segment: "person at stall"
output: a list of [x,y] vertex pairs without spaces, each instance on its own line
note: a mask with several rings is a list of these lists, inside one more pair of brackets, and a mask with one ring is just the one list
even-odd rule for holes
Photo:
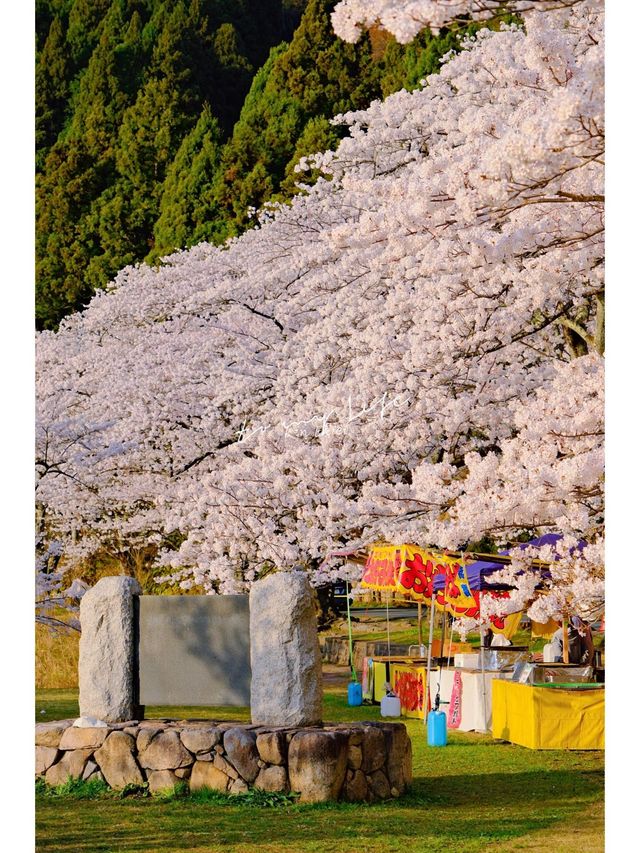
[[595,649],[591,629],[589,624],[575,614],[570,621],[570,627],[573,627],[579,639],[573,641],[578,647],[575,652],[579,657],[578,663],[586,665],[592,665],[595,657]]
[[[595,653],[591,630],[588,624],[578,616],[574,615],[570,619],[567,627],[568,647],[568,663],[575,664],[592,665]],[[550,642],[553,662],[564,662],[564,631],[561,623],[552,637]]]

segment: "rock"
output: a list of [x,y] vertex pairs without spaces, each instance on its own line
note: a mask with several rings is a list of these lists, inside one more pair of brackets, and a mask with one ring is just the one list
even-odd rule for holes
[[92,749],[79,749],[64,752],[61,759],[55,764],[49,767],[45,775],[45,781],[50,785],[55,786],[64,784],[68,778],[81,779],[87,761],[92,753]]
[[220,744],[219,744],[214,747],[214,752],[218,754],[224,754],[224,747]]
[[89,779],[96,771],[100,772],[98,766],[93,760],[88,760],[85,767],[84,771],[82,775],[82,779],[85,780]]
[[251,695],[251,707],[252,721],[255,725],[296,726],[312,725],[320,722],[322,715],[322,669],[313,596],[306,572],[294,571],[271,574],[251,585],[250,597],[251,664],[252,668]]
[[275,792],[288,791],[288,782],[286,769],[281,766],[272,766],[267,768],[261,769],[253,784],[257,788],[266,791]]
[[[98,781],[105,782],[104,775],[98,770],[96,770],[86,778],[85,781],[89,782],[90,781]],[[84,779],[84,775],[83,778]]]
[[141,593],[141,587],[135,579],[124,576],[101,578],[96,585],[83,595],[80,605],[80,619],[82,628],[79,653],[79,694],[80,716],[94,717],[109,722],[129,721],[136,717],[137,710],[134,689],[134,617],[133,596]]
[[36,746],[35,751],[35,772],[38,776],[42,775],[54,764],[58,757],[59,751],[54,747]]
[[180,737],[185,747],[193,753],[199,753],[210,752],[213,748],[220,740],[221,736],[221,732],[216,729],[189,729],[181,732]]
[[111,731],[117,730],[124,731],[130,733],[128,730],[133,728],[137,732],[139,726],[139,722],[135,720],[129,720],[129,721],[117,723],[111,723],[107,725]]
[[225,773],[230,779],[235,780],[239,778],[239,775],[235,768],[222,756],[214,753],[213,759],[213,763],[215,767]]
[[375,799],[388,799],[391,795],[390,783],[382,770],[377,770],[369,776],[369,787]]
[[312,731],[314,732],[298,732],[290,741],[288,755],[290,790],[300,793],[302,802],[319,802],[336,799],[345,779],[347,762],[348,735],[340,732]]
[[191,774],[191,766],[187,767],[177,768],[173,771],[177,778],[181,780],[187,779]]
[[137,749],[140,754],[147,749],[154,737],[164,730],[164,728],[150,728],[146,727],[144,728],[140,728],[136,737]]
[[351,780],[347,781],[343,789],[343,795],[346,800],[350,802],[361,802],[367,800],[368,790],[367,778],[361,770],[356,770]]
[[241,779],[237,779],[230,785],[229,790],[229,794],[234,795],[242,794],[247,793],[249,789],[247,784]]
[[122,789],[128,784],[142,784],[144,780],[140,769],[134,756],[135,742],[131,736],[123,732],[115,731],[110,734],[102,746],[94,752],[94,759],[98,764],[108,785],[115,789]]
[[36,746],[57,747],[65,730],[72,725],[72,720],[64,720],[47,723],[42,723],[36,724],[35,731],[35,742]]
[[349,739],[349,746],[360,746],[363,740],[363,736],[362,732],[351,733]]
[[194,759],[190,752],[186,749],[176,731],[165,731],[157,734],[143,751],[139,754],[138,759],[141,766],[151,770],[168,770],[186,766],[192,763]]
[[397,725],[384,731],[385,736],[387,756],[387,762],[386,769],[388,778],[391,786],[398,789],[399,791],[403,791],[406,783],[404,769],[405,757],[407,746],[411,749],[411,743],[404,726]]
[[138,734],[139,730],[137,726],[126,726],[122,728],[123,729],[121,730],[137,739]]
[[147,773],[147,781],[149,786],[149,790],[153,793],[173,789],[179,781],[178,777],[171,771],[167,769],[163,769],[163,770],[151,771]]
[[256,745],[261,759],[268,764],[277,765],[283,765],[286,759],[287,745],[286,737],[284,732],[270,732],[266,733],[258,733],[256,740]]
[[413,781],[412,762],[412,746],[410,738],[407,737],[405,749],[405,753],[403,765],[403,774],[405,787],[410,785]]
[[363,735],[362,750],[362,761],[361,768],[367,775],[383,767],[386,759],[386,748],[384,731],[375,726],[367,726],[364,731]]
[[397,788],[393,787],[391,787],[391,795],[393,798],[397,798],[400,796],[400,792]]
[[82,728],[107,728],[108,724],[104,721],[94,717],[82,716],[73,721],[73,727]]
[[233,765],[244,780],[250,783],[254,781],[259,771],[258,762],[259,755],[256,745],[256,737],[254,733],[241,728],[233,728],[224,732],[223,743],[227,758]]
[[64,731],[61,738],[59,748],[63,750],[69,750],[85,748],[91,748],[93,749],[101,747],[110,731],[105,727],[88,728],[71,726]]
[[226,792],[230,779],[210,762],[203,762],[198,760],[194,763],[191,774],[190,781],[190,791],[206,788],[222,792]]
[[347,759],[349,768],[355,770],[359,769],[362,763],[362,750],[360,746],[354,746],[350,744],[348,747]]

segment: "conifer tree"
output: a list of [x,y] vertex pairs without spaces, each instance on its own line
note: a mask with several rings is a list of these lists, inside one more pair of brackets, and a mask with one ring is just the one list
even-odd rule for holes
[[253,68],[246,56],[239,34],[232,23],[224,23],[216,30],[213,42],[215,57],[215,82],[214,86],[215,112],[225,136],[230,134],[250,86],[253,73]]
[[176,249],[192,246],[204,240],[215,240],[219,235],[217,231],[219,215],[214,198],[214,183],[220,159],[221,137],[219,126],[208,104],[205,104],[198,122],[191,132],[184,138],[170,167],[163,185],[160,203],[160,215],[154,227],[154,247],[148,259],[153,260]]
[[36,148],[37,152],[36,163],[37,169],[41,169],[48,151],[55,141],[63,126],[69,95],[70,62],[65,45],[66,37],[63,19],[56,15],[52,20],[45,43],[37,58],[35,88]]
[[199,4],[179,2],[165,16],[154,47],[146,81],[139,90],[135,101],[124,113],[119,131],[115,156],[117,177],[101,201],[99,213],[100,240],[103,250],[101,256],[92,262],[91,277],[113,276],[121,267],[144,258],[152,248],[153,227],[159,215],[159,203],[165,176],[183,138],[194,125],[198,115],[201,92],[196,75],[192,70],[193,46],[202,51],[207,41]]
[[310,119],[317,117],[330,117],[340,112],[365,106],[379,93],[371,60],[370,43],[365,36],[358,45],[346,44],[335,37],[330,20],[330,13],[334,5],[333,0],[309,0],[300,24],[290,45],[272,52],[268,61],[255,79],[231,138],[223,153],[221,175],[217,191],[219,201],[230,224],[230,234],[242,230],[249,222],[247,210],[259,207],[279,189],[298,142]]
[[97,43],[102,26],[110,12],[120,13],[121,0],[73,0],[69,13],[69,20],[67,36],[67,43],[71,59],[76,67],[83,67],[88,61]]

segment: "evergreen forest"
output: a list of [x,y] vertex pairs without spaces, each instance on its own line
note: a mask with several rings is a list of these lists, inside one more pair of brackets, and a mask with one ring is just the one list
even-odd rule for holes
[[330,121],[334,115],[359,109],[398,90],[416,88],[425,76],[438,71],[443,54],[459,48],[461,29],[442,31],[436,37],[426,29],[410,45],[401,45],[384,30],[372,29],[354,46],[335,37],[330,18],[334,0],[36,0],[36,324],[38,329],[55,329],[66,315],[82,309],[98,289],[106,287],[122,267],[140,262],[159,263],[168,253],[206,241],[218,244],[256,224],[255,213],[266,201],[285,201],[300,190],[294,167],[302,156],[334,148],[344,130]]

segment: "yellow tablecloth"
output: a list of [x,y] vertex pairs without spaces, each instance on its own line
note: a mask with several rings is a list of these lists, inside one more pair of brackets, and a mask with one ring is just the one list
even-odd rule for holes
[[604,749],[604,689],[577,690],[531,686],[503,680],[493,680],[492,685],[493,737],[535,749],[575,749],[579,750]]
[[382,699],[386,694],[384,686],[387,679],[387,666],[389,665],[384,662],[378,662],[374,661],[373,666],[374,687],[373,692],[373,697],[374,701],[380,703]]

